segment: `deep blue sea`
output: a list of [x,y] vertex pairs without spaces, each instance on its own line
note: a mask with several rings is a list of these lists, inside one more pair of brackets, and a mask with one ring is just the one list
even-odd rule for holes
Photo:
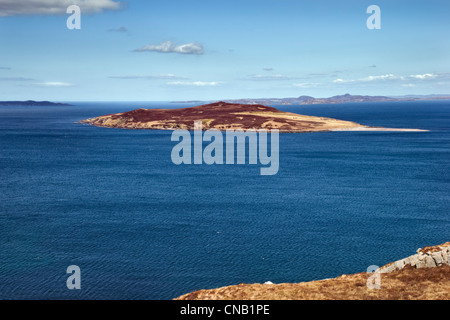
[[[260,165],[173,165],[170,152],[176,143],[170,140],[171,131],[129,130],[98,128],[76,122],[86,118],[144,107],[179,107],[188,105],[152,102],[76,103],[72,106],[32,107],[0,107],[0,299],[171,299],[194,290],[244,283],[280,282],[301,282],[366,271],[370,265],[381,265],[414,254],[417,248],[450,241],[450,101],[426,101],[300,106],[278,106],[282,110],[304,114],[337,118],[375,126],[428,129],[430,132],[345,132],[280,134],[280,167],[277,176],[260,176]],[[66,268],[75,264],[81,268],[81,290],[68,290]]]

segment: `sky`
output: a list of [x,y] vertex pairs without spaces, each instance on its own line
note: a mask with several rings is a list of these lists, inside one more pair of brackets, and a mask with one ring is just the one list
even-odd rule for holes
[[[446,0],[218,0],[167,0],[163,1],[143,0],[0,0],[0,100],[101,101],[170,101],[297,97],[303,95],[326,97],[348,93],[367,95],[450,94],[450,1]],[[380,29],[368,29],[367,22],[375,12],[366,10],[373,4],[380,8]],[[80,7],[80,29],[68,29],[67,22],[73,23],[72,11],[66,13],[70,4]]]

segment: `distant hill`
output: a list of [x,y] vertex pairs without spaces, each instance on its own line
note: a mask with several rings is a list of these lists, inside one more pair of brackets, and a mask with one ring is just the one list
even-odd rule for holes
[[[396,101],[407,101],[430,100],[450,100],[450,94],[445,95],[421,95],[395,96],[371,96],[353,95],[346,93],[348,94],[334,96],[327,98],[315,98],[311,96],[303,96],[288,98],[267,98],[245,99],[223,100],[224,102],[239,104],[251,104],[274,105],[302,105],[325,104],[355,103],[358,102],[373,102]],[[199,102],[201,101],[174,101],[174,103],[184,103]],[[216,101],[202,101],[205,103],[218,102]]]
[[302,105],[325,104],[355,103],[358,102],[373,102],[396,101],[406,101],[429,100],[443,100],[450,99],[450,95],[434,95],[422,96],[416,95],[392,97],[386,96],[371,96],[353,95],[346,93],[348,94],[334,96],[327,98],[316,98],[309,96],[302,96],[295,98],[274,98],[250,99],[224,100],[227,102],[251,104],[286,105]]
[[0,106],[71,106],[70,104],[62,103],[56,103],[48,101],[40,101],[28,100],[26,101],[0,101]]

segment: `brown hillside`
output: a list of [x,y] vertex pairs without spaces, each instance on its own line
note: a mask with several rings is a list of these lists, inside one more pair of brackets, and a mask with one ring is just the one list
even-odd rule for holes
[[[398,261],[410,260],[412,264],[403,265],[401,269],[395,269],[386,273],[385,266],[379,269],[384,273],[379,273],[380,289],[369,289],[367,285],[368,278],[375,275],[364,272],[350,275],[343,275],[336,278],[317,281],[298,283],[266,284],[242,284],[207,290],[201,290],[186,294],[176,300],[450,300],[450,267],[449,263],[450,241],[439,246],[427,247],[418,250],[418,254]],[[417,256],[426,258],[436,256],[438,252],[443,259],[433,267],[427,267],[423,264],[415,264],[419,260],[410,259]]]

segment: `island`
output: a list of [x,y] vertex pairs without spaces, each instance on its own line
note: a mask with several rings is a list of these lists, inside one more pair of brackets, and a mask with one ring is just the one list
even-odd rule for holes
[[58,103],[47,101],[40,101],[28,100],[26,101],[0,101],[0,106],[72,106],[71,104],[63,103]]
[[270,131],[275,129],[287,133],[337,131],[428,131],[417,129],[372,127],[359,124],[354,122],[323,117],[309,116],[281,111],[273,107],[257,104],[247,104],[229,103],[222,101],[193,107],[174,109],[138,109],[121,113],[111,114],[83,120],[80,122],[95,126],[112,128],[129,129],[178,130],[176,129],[194,130],[194,121],[202,121],[202,130],[217,130],[221,131],[232,130],[254,130],[263,129]]

